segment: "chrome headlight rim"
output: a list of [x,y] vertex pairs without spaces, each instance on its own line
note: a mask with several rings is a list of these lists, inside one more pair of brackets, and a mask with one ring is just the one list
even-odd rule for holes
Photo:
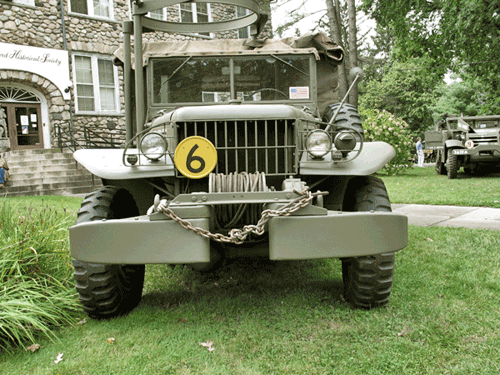
[[[166,138],[161,134],[157,132],[147,132],[141,139],[139,143],[139,147],[140,153],[150,160],[154,161],[158,160],[167,154],[168,150],[168,142]],[[162,152],[151,152],[146,149],[145,141],[150,136],[158,137],[163,143]]]
[[[329,133],[321,129],[317,129],[308,133],[305,140],[305,148],[308,153],[314,158],[319,158],[323,157],[332,151],[332,140]],[[323,135],[323,141],[327,141],[324,144],[324,149],[315,150],[311,149],[310,143],[311,137],[319,135]]]
[[[351,129],[341,129],[335,136],[333,143],[336,149],[342,152],[348,153],[355,150],[358,145],[357,135],[361,137],[360,133]],[[350,137],[347,144],[342,145],[342,142],[346,143],[344,137]]]

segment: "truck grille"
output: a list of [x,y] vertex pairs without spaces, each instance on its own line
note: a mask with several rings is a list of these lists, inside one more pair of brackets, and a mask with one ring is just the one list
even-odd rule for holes
[[198,136],[205,137],[213,143],[217,151],[218,160],[214,173],[222,173],[226,174],[244,172],[252,173],[263,172],[267,175],[292,175],[297,173],[296,146],[296,135],[294,129],[294,120],[254,120],[220,121],[177,122],[177,134],[179,142],[190,136]]
[[473,141],[476,145],[481,144],[494,144],[499,143],[499,138],[496,136],[469,136],[469,139]]

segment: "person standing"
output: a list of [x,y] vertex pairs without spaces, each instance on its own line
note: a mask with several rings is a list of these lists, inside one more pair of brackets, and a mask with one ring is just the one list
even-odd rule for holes
[[7,172],[9,169],[6,159],[4,159],[0,154],[0,189],[4,188],[4,183],[6,180],[6,176]]
[[420,167],[424,167],[424,154],[422,140],[419,136],[417,139],[416,148],[418,159],[418,166]]

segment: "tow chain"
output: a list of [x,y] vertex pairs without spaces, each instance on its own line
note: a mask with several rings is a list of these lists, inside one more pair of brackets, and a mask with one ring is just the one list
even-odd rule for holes
[[248,235],[252,233],[259,235],[264,234],[266,224],[272,217],[287,216],[300,209],[306,206],[311,202],[313,198],[319,195],[327,195],[329,192],[320,192],[312,193],[307,189],[300,192],[294,189],[293,191],[300,196],[280,208],[276,210],[267,209],[262,212],[260,220],[254,225],[247,225],[240,229],[231,229],[228,236],[218,233],[214,234],[207,230],[198,227],[194,227],[190,222],[181,218],[170,209],[166,200],[161,200],[156,211],[161,211],[168,217],[180,224],[184,228],[192,231],[197,234],[215,241],[225,243],[243,244]]

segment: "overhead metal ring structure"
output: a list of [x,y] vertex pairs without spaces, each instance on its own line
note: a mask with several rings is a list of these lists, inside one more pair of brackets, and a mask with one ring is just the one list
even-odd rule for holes
[[149,12],[173,5],[187,3],[216,3],[241,7],[246,9],[250,12],[245,16],[233,19],[211,22],[201,22],[197,23],[165,21],[154,19],[147,17],[142,17],[142,27],[146,30],[163,31],[167,32],[182,33],[222,32],[246,27],[255,24],[261,20],[262,16],[260,13],[259,3],[255,0],[194,0],[190,1],[174,0],[135,0],[133,10],[133,16],[144,16]]

